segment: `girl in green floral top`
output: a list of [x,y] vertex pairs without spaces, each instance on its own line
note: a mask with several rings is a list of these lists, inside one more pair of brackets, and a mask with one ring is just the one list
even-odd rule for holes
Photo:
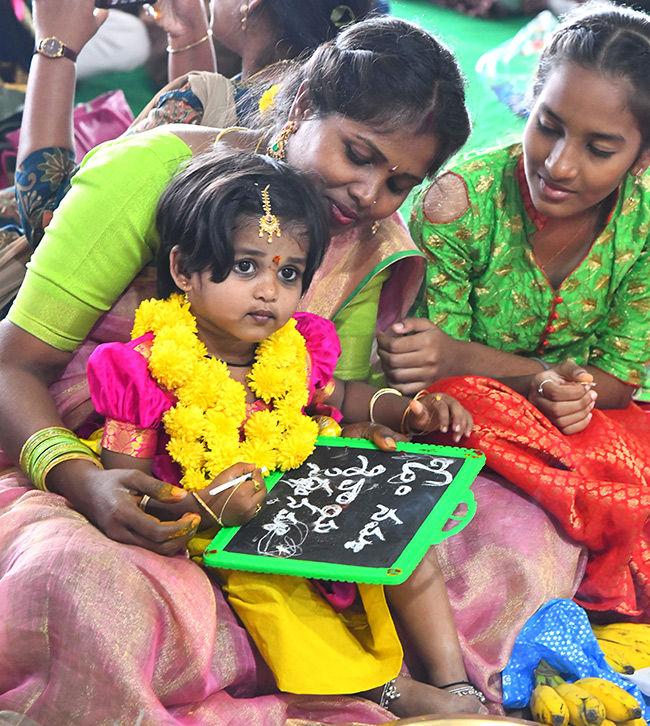
[[[428,269],[419,318],[407,318],[379,337],[380,355],[391,384],[409,393],[435,382],[436,390],[454,396],[471,412],[476,426],[466,445],[485,451],[488,467],[543,505],[536,514],[529,515],[519,535],[505,541],[509,511],[504,505],[505,487],[495,493],[473,529],[489,546],[466,566],[466,578],[493,566],[494,552],[505,553],[525,571],[535,571],[542,582],[558,568],[551,545],[562,538],[588,548],[586,571],[574,598],[587,609],[614,612],[623,617],[650,616],[650,414],[631,401],[635,390],[649,391],[645,373],[650,354],[650,181],[646,172],[650,159],[650,18],[643,13],[611,5],[586,5],[563,24],[542,54],[533,89],[533,102],[522,145],[486,152],[456,167],[425,191],[412,219],[412,231],[428,259]],[[549,513],[563,531],[533,552],[528,545],[530,536]]]
[[526,397],[564,433],[577,433],[589,424],[593,406],[604,409],[626,408],[637,388],[649,395],[645,365],[650,359],[650,179],[644,174],[650,161],[650,76],[646,73],[650,56],[650,19],[643,13],[608,5],[583,9],[561,27],[543,53],[534,82],[532,107],[522,143],[487,152],[465,162],[429,186],[414,211],[411,230],[428,258],[426,289],[419,312],[425,320],[408,319],[392,327],[394,337],[380,336],[380,350],[389,380],[406,392],[414,392],[437,379],[452,375],[483,375],[500,380]]

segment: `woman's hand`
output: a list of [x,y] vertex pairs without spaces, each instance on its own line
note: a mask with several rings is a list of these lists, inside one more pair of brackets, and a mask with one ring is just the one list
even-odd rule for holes
[[[240,526],[251,520],[259,511],[261,504],[267,493],[266,486],[260,469],[251,464],[240,462],[228,468],[219,474],[208,487],[195,493],[227,527]],[[250,478],[215,495],[208,494],[211,490],[245,474],[250,474]],[[206,510],[201,511],[202,527],[211,527],[215,525],[215,521]]]
[[463,436],[469,436],[473,428],[473,420],[471,414],[455,399],[448,395],[434,392],[420,397],[411,402],[405,422],[410,432],[421,434],[438,430],[445,433],[451,429],[454,441],[458,443]]
[[194,34],[196,41],[208,31],[208,20],[202,0],[158,0],[154,5],[150,5],[151,13],[156,16],[158,25],[173,38],[190,37]]
[[367,439],[376,445],[380,450],[389,451],[394,451],[396,448],[396,442],[407,442],[409,439],[405,436],[394,431],[388,427],[377,423],[367,421],[348,424],[342,428],[341,436],[351,438]]
[[[99,469],[91,463],[79,460],[71,460],[60,463],[48,474],[48,485],[55,491],[63,493],[76,511],[82,514],[110,538],[122,543],[140,546],[162,555],[172,556],[186,549],[189,539],[195,535],[201,518],[192,511],[187,492],[134,469]],[[163,521],[143,511],[139,506],[144,494],[165,505],[187,504],[187,511],[176,521]]]
[[378,352],[388,385],[397,389],[407,395],[412,395],[427,387],[436,380],[461,373],[457,370],[457,347],[460,342],[445,333],[436,325],[424,318],[407,318],[391,326],[389,333],[381,333],[377,334]]
[[562,433],[568,435],[577,433],[585,429],[592,417],[592,413],[598,394],[592,388],[594,384],[593,375],[572,361],[566,361],[558,366],[539,372],[531,379],[528,400],[540,410]]

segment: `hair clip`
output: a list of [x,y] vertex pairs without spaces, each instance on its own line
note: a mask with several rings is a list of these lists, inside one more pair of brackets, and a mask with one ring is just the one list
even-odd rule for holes
[[274,232],[278,238],[281,234],[279,221],[276,216],[271,213],[271,206],[270,197],[268,192],[270,185],[267,185],[267,187],[261,190],[262,203],[264,214],[259,221],[259,237],[263,237],[265,234],[269,234],[268,243],[271,243]]
[[335,7],[330,14],[330,20],[335,27],[340,28],[350,24],[356,20],[356,14],[350,6],[342,4]]

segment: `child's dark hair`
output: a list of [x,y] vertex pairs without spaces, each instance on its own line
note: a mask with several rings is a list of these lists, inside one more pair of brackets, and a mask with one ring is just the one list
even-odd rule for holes
[[359,122],[391,130],[408,130],[412,132],[434,134],[438,141],[437,153],[429,171],[430,176],[464,144],[470,134],[470,121],[465,103],[464,80],[456,59],[449,49],[429,33],[413,23],[393,17],[381,16],[356,23],[347,27],[334,39],[322,45],[303,63],[296,66],[290,76],[284,81],[276,99],[273,122],[277,131],[285,122],[292,102],[301,85],[314,114],[322,116],[337,113]]
[[302,226],[309,246],[302,283],[302,293],[306,291],[314,274],[321,262],[329,241],[329,225],[323,202],[309,178],[304,174],[268,157],[246,152],[219,149],[197,155],[174,178],[160,197],[156,215],[156,226],[160,239],[158,262],[158,296],[165,297],[179,291],[170,273],[169,259],[172,247],[179,245],[182,270],[185,274],[210,270],[212,282],[223,282],[231,271],[234,263],[234,228],[245,218],[258,219],[264,214],[261,191],[268,186],[272,213],[279,219],[281,228]]
[[650,145],[650,17],[646,14],[631,8],[602,2],[592,2],[581,6],[567,15],[562,24],[555,32],[550,42],[542,52],[533,83],[533,99],[538,96],[552,71],[562,63],[569,62],[612,79],[627,80],[631,87],[628,99],[629,108],[637,121],[642,137],[642,150]]

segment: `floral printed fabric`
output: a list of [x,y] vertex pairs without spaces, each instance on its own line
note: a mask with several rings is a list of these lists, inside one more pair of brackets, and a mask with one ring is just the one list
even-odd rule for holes
[[34,248],[38,245],[44,233],[44,229],[49,219],[44,220],[44,215],[55,210],[70,187],[70,180],[77,167],[73,151],[62,147],[49,147],[36,150],[26,157],[21,166],[16,172],[16,197],[23,232]]
[[463,178],[471,205],[460,217],[448,223],[432,223],[424,216],[421,201],[415,206],[411,222],[412,236],[428,257],[425,295],[417,314],[432,320],[450,335],[521,355],[541,356],[552,364],[570,357],[583,364],[592,364],[621,380],[650,391],[645,366],[650,359],[650,177],[644,176],[636,189],[630,176],[622,183],[616,203],[604,229],[578,267],[567,277],[558,290],[553,290],[536,260],[529,238],[544,221],[534,217],[536,211],[524,201],[529,192],[520,169],[521,144],[484,153],[461,164],[451,172]]

